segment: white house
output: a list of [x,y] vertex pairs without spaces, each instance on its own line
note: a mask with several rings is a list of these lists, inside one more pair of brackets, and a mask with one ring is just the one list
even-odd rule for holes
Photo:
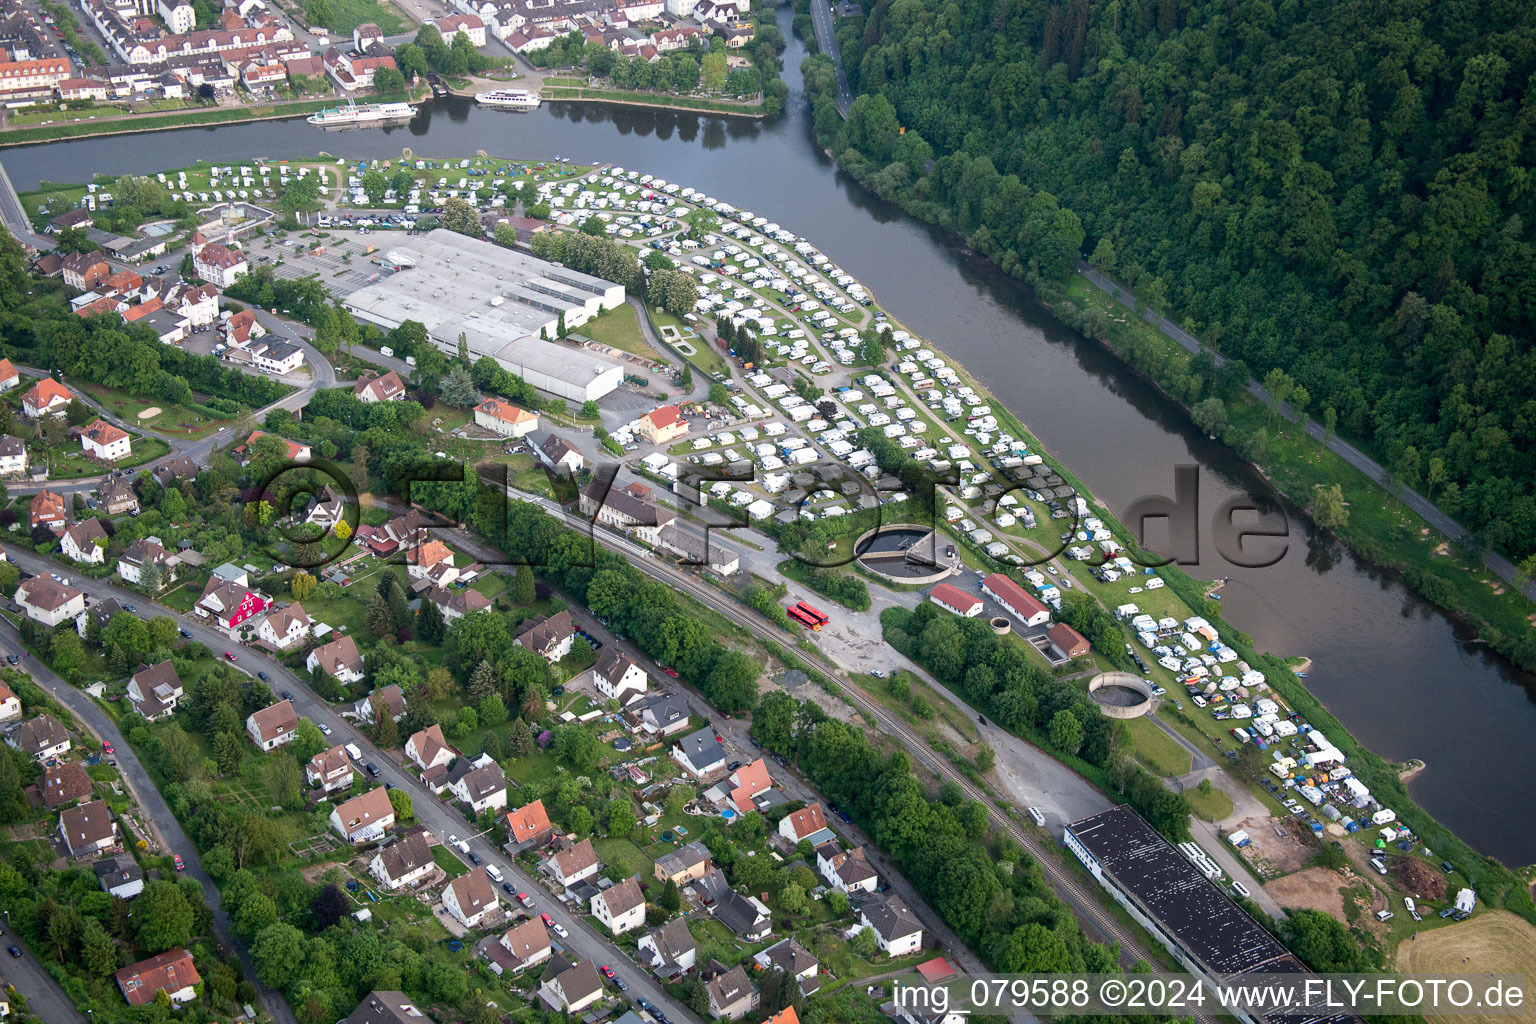
[[80,439],[83,451],[89,456],[103,462],[115,462],[131,455],[131,439],[129,434],[120,428],[101,419],[98,419],[81,430]]
[[355,844],[379,840],[395,822],[395,815],[387,788],[380,786],[371,791],[347,801],[333,809],[330,818],[331,827],[344,839]]
[[597,971],[590,959],[572,964],[561,957],[554,959],[546,971],[540,987],[540,996],[550,1007],[571,1017],[575,1017],[602,997],[604,989]]
[[592,670],[592,681],[595,689],[605,698],[618,701],[623,704],[646,692],[648,685],[648,676],[642,668],[615,648],[608,651],[597,663]]
[[526,621],[519,626],[514,642],[519,646],[539,654],[552,663],[561,660],[571,651],[576,631],[575,624],[568,610],[562,610],[550,616],[542,616]]
[[458,754],[446,741],[440,725],[435,723],[424,729],[417,732],[408,738],[404,747],[405,756],[423,772],[439,766],[446,766],[452,762]]
[[713,726],[707,726],[681,739],[671,750],[672,758],[695,778],[701,778],[725,767],[727,758],[724,747]]
[[860,924],[874,931],[880,950],[893,957],[916,951],[922,944],[922,925],[900,899],[893,894],[888,893],[868,900],[858,908]]
[[311,633],[312,623],[300,604],[295,602],[277,611],[269,613],[258,626],[257,635],[260,640],[279,650],[285,650],[301,643]]
[[298,727],[298,717],[290,700],[283,700],[249,715],[246,724],[247,732],[262,751],[269,751],[292,741]]
[[445,889],[442,896],[443,908],[465,928],[476,928],[499,907],[494,887],[482,871],[472,870],[466,874],[454,879]]
[[144,885],[144,870],[130,857],[114,858],[100,860],[92,866],[102,890],[120,899],[130,899],[142,892]]
[[456,35],[462,34],[468,37],[472,45],[478,48],[486,45],[486,28],[482,19],[472,14],[452,14],[438,19],[434,22],[444,42],[451,45]]
[[362,679],[364,674],[364,660],[357,648],[355,640],[349,635],[313,649],[306,660],[306,670],[313,672],[319,670],[345,684],[353,683]]
[[573,845],[569,845],[551,854],[541,865],[544,871],[555,881],[564,887],[568,887],[597,874],[600,864],[590,839],[584,839]]
[[591,911],[615,936],[643,926],[645,919],[645,901],[644,896],[635,878],[630,877],[593,896],[590,901]]
[[26,616],[49,627],[55,626],[67,619],[72,620],[85,610],[85,593],[61,584],[50,577],[40,575],[24,581],[18,586],[13,599]]
[[428,876],[434,869],[435,863],[427,838],[422,832],[416,831],[378,851],[370,862],[369,871],[385,889],[393,891],[412,884]]
[[8,435],[0,435],[0,477],[22,476],[26,471],[28,458],[26,446],[21,439]]
[[350,788],[355,777],[351,759],[347,754],[343,745],[338,745],[316,754],[311,758],[306,767],[306,780],[310,786],[319,788],[325,793]]
[[830,887],[846,893],[873,893],[879,885],[879,875],[869,863],[861,846],[845,852],[836,840],[830,840],[815,847],[817,871]]
[[486,948],[492,970],[498,974],[509,971],[515,974],[543,962],[552,955],[552,944],[546,927],[540,918],[532,917],[503,934],[495,945]]
[[823,809],[819,801],[786,816],[779,821],[778,834],[793,843],[808,840],[817,843],[834,837],[826,822]]
[[172,567],[171,556],[158,541],[148,538],[139,538],[130,545],[118,559],[118,574],[124,581],[137,585],[142,584],[148,575],[147,570],[152,567],[162,570],[161,580],[162,584],[170,577],[168,572]]
[[6,744],[41,763],[68,752],[71,747],[69,736],[62,724],[51,715],[43,714],[10,728],[5,735]]
[[505,402],[492,398],[481,403],[476,407],[474,416],[476,425],[492,431],[502,436],[514,438],[520,438],[538,429],[539,417],[535,414]]
[[83,564],[103,564],[105,560],[105,549],[109,540],[100,519],[92,518],[66,527],[61,537],[61,552],[72,561]]
[[284,375],[294,372],[303,364],[304,358],[303,350],[299,346],[283,341],[268,341],[254,344],[249,347],[254,364],[258,370],[275,375]]
[[221,291],[233,284],[236,279],[249,271],[249,265],[243,253],[218,243],[206,243],[194,253],[194,276],[217,286]]
[[154,665],[141,669],[132,676],[127,687],[127,694],[136,712],[150,722],[174,713],[183,694],[183,686],[171,661],[166,660]]
[[111,810],[104,800],[98,799],[61,811],[58,832],[70,855],[76,858],[98,854],[117,845],[119,835],[117,823]]
[[4,683],[0,683],[0,722],[5,722],[20,718],[22,711],[21,704],[16,694]]
[[649,932],[637,941],[639,958],[656,972],[659,977],[668,978],[682,974],[694,968],[697,956],[697,945],[687,927],[687,919],[679,917]]
[[487,755],[483,755],[473,763],[472,769],[450,781],[449,788],[457,800],[466,805],[477,815],[487,809],[499,811],[507,807],[507,781],[500,765]]

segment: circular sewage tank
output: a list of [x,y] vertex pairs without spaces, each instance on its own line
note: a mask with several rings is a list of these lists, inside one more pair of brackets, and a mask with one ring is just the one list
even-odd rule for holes
[[1099,674],[1090,680],[1088,686],[1089,693],[1098,705],[1102,714],[1110,718],[1127,719],[1144,716],[1153,706],[1153,695],[1150,683],[1141,677],[1129,672],[1114,671]]
[[1011,630],[1011,622],[1006,616],[995,616],[990,619],[989,623],[994,634],[999,635],[1007,635]]
[[911,585],[925,585],[941,581],[954,571],[947,565],[941,564],[943,553],[940,546],[948,544],[930,527],[917,524],[900,523],[880,525],[862,534],[854,544],[860,566],[876,576],[899,583]]

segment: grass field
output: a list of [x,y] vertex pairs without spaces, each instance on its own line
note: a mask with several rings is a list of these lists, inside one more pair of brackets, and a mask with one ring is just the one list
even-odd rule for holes
[[1158,775],[1182,775],[1190,770],[1192,761],[1188,751],[1145,717],[1127,720],[1135,746],[1136,758]]
[[581,327],[581,332],[601,343],[650,360],[663,361],[662,357],[645,341],[633,306],[624,303],[589,321]]
[[[168,434],[191,439],[200,438],[228,426],[233,420],[211,418],[211,412],[154,399],[137,396],[121,390],[95,384],[82,384],[81,388],[104,407],[127,422]],[[147,419],[142,418],[140,414],[148,409],[160,409],[158,413]]]
[[[1424,933],[1424,941],[1411,940],[1399,943],[1395,968],[1404,974],[1445,974],[1487,972],[1523,972],[1528,979],[1536,976],[1536,927],[1506,910],[1488,910],[1465,922]],[[1470,1013],[1444,1017],[1425,1015],[1428,1021],[1454,1021],[1458,1024],[1536,1024],[1536,1005],[1528,999],[1520,1014],[1513,1016]]]
[[1234,805],[1230,796],[1221,790],[1213,787],[1209,793],[1202,793],[1198,788],[1190,788],[1183,791],[1183,794],[1196,815],[1207,821],[1221,821],[1233,813]]
[[328,0],[321,11],[314,10],[315,4],[305,4],[306,12],[312,19],[317,15],[325,17],[325,27],[331,30],[332,34],[350,35],[358,25],[370,22],[377,24],[387,36],[405,31],[405,23],[396,9],[391,5],[373,0]]

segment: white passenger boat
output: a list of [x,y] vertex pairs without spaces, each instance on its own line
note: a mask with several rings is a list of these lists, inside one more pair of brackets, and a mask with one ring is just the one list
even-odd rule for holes
[[405,102],[365,104],[359,105],[349,101],[346,107],[327,108],[307,118],[308,123],[322,127],[353,127],[389,121],[407,120],[415,115],[418,109]]
[[538,93],[523,90],[505,89],[497,89],[476,94],[475,99],[477,103],[495,108],[519,110],[534,110],[540,105],[541,99]]

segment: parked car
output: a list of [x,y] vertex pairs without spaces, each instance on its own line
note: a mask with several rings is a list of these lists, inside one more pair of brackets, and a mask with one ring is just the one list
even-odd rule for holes
[[[534,904],[533,900],[526,892],[517,892],[516,895],[518,901],[526,908],[532,908]],[[547,918],[548,915],[541,915]]]
[[176,871],[185,871],[185,865],[179,853],[173,853],[173,862]]
[[16,945],[12,944],[7,947],[9,954],[14,958],[18,958],[22,956],[22,950]]
[[264,681],[269,681],[269,677],[267,673],[263,671],[258,671],[257,675],[260,680]]
[[568,930],[562,925],[558,923],[554,923],[552,929],[560,938],[564,939],[569,937]]
[[546,927],[553,927],[554,922],[551,916],[547,913],[541,913],[540,917]]
[[19,663],[19,659],[16,655],[12,654],[7,656],[7,660],[8,664],[14,666]]
[[603,964],[600,969],[604,977],[611,979],[615,976],[615,973],[611,966]]
[[280,695],[283,700],[294,700],[293,695],[290,691],[284,690],[280,691]]
[[232,651],[226,651],[224,655],[228,661],[235,662],[238,660],[238,656]]
[[368,762],[365,766],[366,772],[372,777],[377,777],[380,775],[380,771],[374,762]]
[[178,630],[181,637],[185,639],[190,639],[191,635],[189,631],[184,628]]

